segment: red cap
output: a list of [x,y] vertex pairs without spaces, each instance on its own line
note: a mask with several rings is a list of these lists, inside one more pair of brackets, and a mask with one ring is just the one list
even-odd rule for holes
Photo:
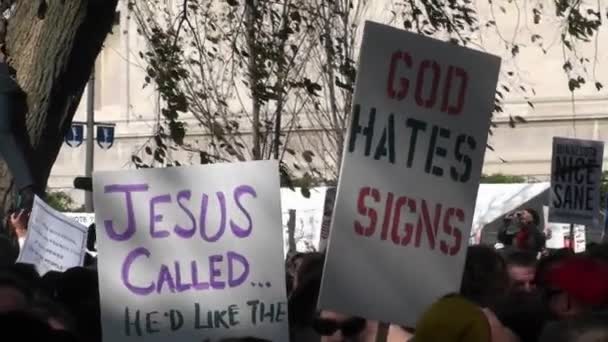
[[573,256],[560,262],[552,269],[548,273],[546,278],[548,286],[565,292],[575,299],[584,304],[592,306],[608,304],[608,266],[593,258],[580,256]]

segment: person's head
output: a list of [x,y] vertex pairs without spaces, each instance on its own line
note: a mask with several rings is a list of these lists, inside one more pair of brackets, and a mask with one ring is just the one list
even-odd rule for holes
[[538,227],[540,224],[540,217],[538,213],[535,209],[529,208],[528,208],[521,210],[516,214],[521,215],[519,219],[521,223],[526,225],[527,226]]
[[421,316],[416,324],[416,329],[414,335],[413,341],[420,342],[454,341],[467,342],[490,341],[492,336],[492,328],[488,318],[484,312],[480,307],[460,296],[456,295],[449,295],[440,299],[429,307]]
[[477,304],[484,307],[488,306],[497,298],[503,295],[507,289],[508,281],[506,266],[504,260],[493,248],[486,246],[479,245],[468,247],[460,293],[464,297]]
[[324,254],[315,252],[313,253],[307,253],[299,255],[295,261],[294,259],[294,271],[293,287],[295,291],[298,288],[300,284],[307,283],[309,279],[313,280],[320,279],[323,270],[324,260]]
[[5,313],[9,312],[26,310],[33,296],[33,291],[26,281],[22,279],[17,275],[12,272],[4,272],[0,273],[0,313]]
[[321,342],[332,342],[355,341],[365,341],[369,334],[370,333],[367,320],[362,318],[345,315],[331,311],[323,310],[315,318],[313,322],[313,328],[316,333],[321,336]]
[[510,288],[514,290],[530,292],[536,288],[535,278],[536,274],[536,265],[537,261],[535,253],[519,250],[513,250],[506,254],[506,261],[510,284]]
[[548,272],[545,278],[545,284],[544,292],[548,306],[552,313],[559,318],[569,318],[579,316],[586,313],[608,308],[608,266],[602,262],[586,256],[573,256],[562,261],[556,266]]
[[574,251],[569,248],[562,248],[552,252],[548,255],[541,258],[537,263],[535,280],[538,287],[545,288],[545,279],[548,273],[553,269],[560,264],[560,262],[569,258],[575,255]]

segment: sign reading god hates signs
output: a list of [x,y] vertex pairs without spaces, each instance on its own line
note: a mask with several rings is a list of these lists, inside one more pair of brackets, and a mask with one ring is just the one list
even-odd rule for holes
[[222,338],[252,336],[278,341],[288,341],[287,309],[284,272],[278,165],[273,161],[209,165],[203,166],[101,173],[94,174],[94,190],[99,248],[99,269],[103,341],[216,341]]
[[459,291],[487,138],[500,64],[498,57],[471,50],[367,21],[364,31],[352,116],[339,182],[318,308],[364,317],[378,321],[413,325],[421,313],[441,296]]

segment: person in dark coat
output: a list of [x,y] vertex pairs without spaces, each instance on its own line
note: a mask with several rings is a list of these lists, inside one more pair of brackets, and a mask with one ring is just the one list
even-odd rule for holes
[[514,212],[506,216],[504,220],[504,225],[499,229],[498,236],[498,242],[502,243],[505,247],[510,247],[531,252],[541,252],[545,246],[546,239],[543,233],[539,230],[540,218],[539,214],[533,209],[528,208]]

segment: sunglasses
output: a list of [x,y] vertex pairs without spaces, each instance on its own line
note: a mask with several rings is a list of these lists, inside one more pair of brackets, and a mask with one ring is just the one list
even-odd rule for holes
[[365,329],[366,325],[366,320],[362,318],[351,318],[347,320],[342,322],[338,322],[334,320],[328,319],[319,318],[315,318],[313,322],[313,328],[319,335],[324,336],[331,336],[335,334],[339,329],[344,337],[353,337],[359,334]]

